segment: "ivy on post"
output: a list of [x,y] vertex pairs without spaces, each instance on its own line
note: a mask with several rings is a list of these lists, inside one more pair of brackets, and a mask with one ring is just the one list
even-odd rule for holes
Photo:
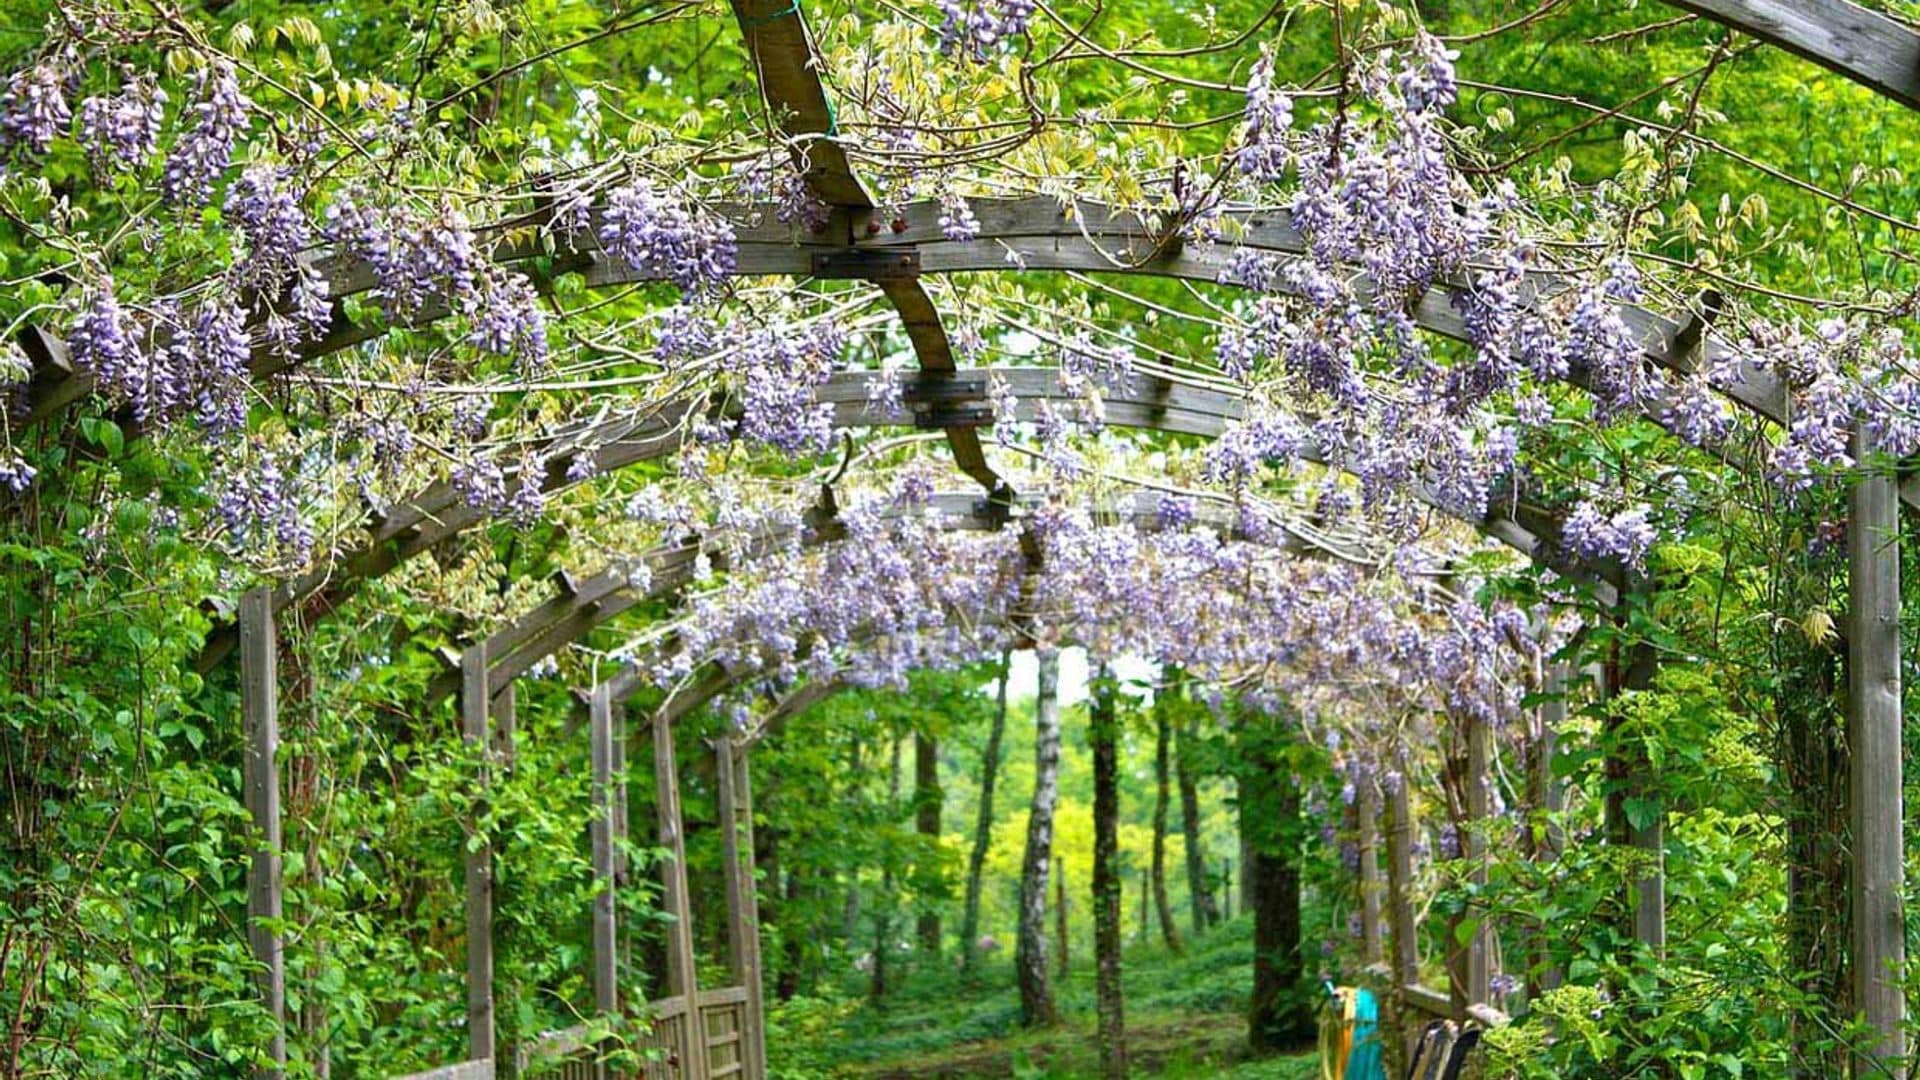
[[1852,441],[1853,457],[1863,468],[1849,490],[1848,558],[1851,611],[1848,638],[1848,736],[1851,752],[1850,784],[1852,951],[1852,1006],[1877,1037],[1874,1044],[1856,1049],[1853,1075],[1903,1079],[1907,1075],[1905,1023],[1905,919],[1902,901],[1904,874],[1900,559],[1898,502],[1893,478],[1867,463],[1874,450],[1868,435],[1857,426]]
[[1466,784],[1468,826],[1464,839],[1470,866],[1470,878],[1480,910],[1474,922],[1471,938],[1467,944],[1465,1001],[1468,1006],[1487,1005],[1490,1001],[1493,924],[1485,899],[1490,861],[1487,832],[1490,825],[1490,786],[1494,781],[1492,735],[1486,720],[1478,716],[1468,716],[1467,721],[1467,771]]
[[1644,869],[1631,881],[1627,898],[1631,939],[1655,957],[1664,957],[1666,946],[1665,878],[1664,873],[1665,807],[1653,785],[1649,763],[1641,750],[1620,745],[1624,739],[1639,737],[1626,729],[1621,696],[1626,691],[1645,691],[1651,687],[1658,663],[1653,645],[1634,630],[1635,612],[1651,605],[1651,593],[1643,579],[1638,579],[1624,592],[1617,622],[1624,639],[1616,647],[1614,658],[1604,667],[1605,697],[1608,703],[1607,737],[1610,743],[1606,762],[1607,790],[1606,819],[1613,842],[1644,852]]
[[286,992],[283,939],[275,926],[282,917],[282,829],[277,755],[280,743],[278,713],[278,646],[271,586],[261,585],[244,592],[239,609],[242,706],[246,742],[244,786],[246,804],[261,841],[251,857],[248,878],[248,939],[255,957],[263,969],[260,976],[263,1004],[276,1026],[267,1051],[275,1067],[260,1069],[257,1076],[279,1079],[286,1066]]

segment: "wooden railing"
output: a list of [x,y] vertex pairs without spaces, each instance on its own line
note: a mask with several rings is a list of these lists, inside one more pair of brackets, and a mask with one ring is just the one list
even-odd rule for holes
[[394,1078],[394,1080],[495,1080],[494,1062],[490,1059],[483,1059],[454,1064]]
[[[605,1067],[600,1064],[605,1048],[593,1039],[592,1028],[584,1025],[544,1034],[522,1048],[516,1058],[519,1076],[544,1080],[725,1080],[746,1075],[745,1033],[747,1024],[748,993],[744,987],[726,987],[699,992],[697,1017],[690,1014],[683,995],[664,999],[649,1004],[650,1023],[626,1045],[641,1060],[630,1067]],[[690,1040],[697,1034],[706,1049],[704,1074],[687,1066],[701,1058],[691,1052]],[[491,1070],[483,1077],[422,1077],[417,1080],[492,1080]]]
[[700,993],[701,1026],[707,1047],[706,1060],[709,1072],[706,1080],[723,1080],[727,1078],[744,1076],[746,1065],[744,1037],[746,1029],[747,990],[743,987],[730,987]]

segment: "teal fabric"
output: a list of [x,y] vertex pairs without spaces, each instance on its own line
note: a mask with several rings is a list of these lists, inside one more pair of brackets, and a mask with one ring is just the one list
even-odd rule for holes
[[1347,1063],[1346,1080],[1386,1080],[1379,1023],[1379,1002],[1374,993],[1367,989],[1356,989],[1353,1040]]

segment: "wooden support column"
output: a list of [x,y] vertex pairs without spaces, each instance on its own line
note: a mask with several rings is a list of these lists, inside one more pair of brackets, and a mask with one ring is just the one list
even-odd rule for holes
[[663,865],[663,903],[669,916],[667,952],[670,994],[684,998],[686,1006],[685,1040],[680,1054],[686,1080],[704,1080],[708,1076],[706,1034],[700,1007],[683,829],[671,719],[664,709],[653,718],[654,761],[660,842],[670,855]]
[[515,765],[516,756],[517,710],[516,684],[510,681],[494,696],[491,706],[491,741],[495,760],[504,772],[511,773]]
[[1373,778],[1369,777],[1356,786],[1356,820],[1359,857],[1359,884],[1364,964],[1370,966],[1384,961],[1381,908],[1382,882],[1378,848],[1379,844],[1378,810],[1379,795]]
[[[1490,825],[1490,787],[1494,780],[1492,765],[1492,734],[1486,722],[1478,717],[1467,717],[1467,753],[1466,792],[1468,827],[1462,841],[1470,866],[1471,881],[1477,888],[1484,889],[1488,882],[1489,854],[1487,831]],[[1489,1005],[1493,924],[1490,909],[1483,905],[1478,915],[1475,929],[1467,946],[1465,1000],[1466,1006]]]
[[[1848,736],[1851,758],[1849,806],[1853,856],[1850,873],[1852,1005],[1879,1036],[1878,1043],[1855,1054],[1854,1076],[1904,1079],[1907,1074],[1903,985],[1906,973],[1902,892],[1904,877],[1900,559],[1898,502],[1893,478],[1878,471],[1863,471],[1850,489],[1848,538],[1850,613],[1848,632]],[[1865,466],[1873,448],[1857,428],[1852,442],[1855,459]]]
[[[1565,794],[1562,786],[1552,773],[1558,730],[1566,723],[1569,668],[1565,663],[1555,662],[1545,665],[1542,690],[1546,697],[1537,710],[1528,771],[1531,806],[1545,818],[1538,832],[1532,857],[1540,863],[1557,861],[1564,849],[1565,835],[1558,817],[1564,809]],[[1536,929],[1536,949],[1528,984],[1529,1000],[1562,984],[1564,975],[1551,961],[1546,945],[1550,935],[1558,933],[1560,928],[1542,925]]]
[[[1665,807],[1660,805],[1655,808],[1652,818],[1643,825],[1633,823],[1631,813],[1626,821],[1629,844],[1647,854],[1647,869],[1634,885],[1635,910],[1634,921],[1635,939],[1658,957],[1664,957],[1666,950],[1666,922],[1664,861]],[[1625,687],[1631,690],[1644,690],[1650,687],[1656,668],[1655,653],[1650,645],[1643,644],[1636,647],[1626,672]],[[1635,754],[1630,761],[1630,797],[1642,796],[1649,790],[1651,767],[1643,755]]]
[[1386,905],[1388,926],[1392,948],[1388,981],[1394,1021],[1402,1037],[1388,1047],[1398,1052],[1401,1068],[1410,1059],[1412,1043],[1419,1030],[1412,1011],[1404,999],[1403,988],[1419,984],[1417,929],[1412,893],[1412,821],[1408,788],[1411,779],[1403,774],[1395,778],[1382,777],[1387,815],[1387,882]]
[[742,1032],[742,1058],[748,1080],[764,1080],[767,1074],[765,1042],[764,990],[756,884],[749,760],[747,753],[735,747],[731,737],[723,735],[715,742],[719,808],[728,908],[729,965],[734,980],[746,990],[745,1021]]
[[280,1078],[286,1063],[286,992],[283,941],[278,931],[264,924],[282,919],[282,829],[277,755],[280,741],[278,718],[278,653],[272,587],[259,585],[242,595],[239,612],[243,724],[246,747],[243,763],[244,798],[260,840],[251,857],[248,880],[248,943],[263,969],[260,979],[263,1002],[275,1026],[268,1050],[275,1067],[260,1070],[257,1076]]
[[[492,889],[493,877],[491,845],[485,842],[468,847],[465,864],[469,1059],[488,1060],[495,1058],[495,1015],[493,991]],[[468,648],[462,655],[460,665],[462,682],[460,699],[463,742],[479,758],[472,829],[479,830],[486,807],[486,791],[490,783],[490,739],[487,649],[483,641]]]
[[1412,823],[1407,777],[1403,776],[1388,787],[1386,803],[1388,811],[1387,850],[1387,902],[1389,929],[1392,945],[1392,970],[1396,985],[1409,985],[1419,982],[1417,931],[1411,894],[1413,872],[1411,851]]
[[[1651,794],[1650,766],[1643,754],[1616,746],[1604,764],[1608,783],[1605,810],[1610,840],[1646,852],[1646,869],[1631,883],[1628,898],[1633,939],[1656,956],[1664,956],[1666,943],[1664,857],[1664,808]],[[1617,739],[1620,720],[1618,698],[1622,692],[1649,689],[1657,669],[1657,658],[1650,643],[1637,643],[1605,667],[1602,688],[1610,713],[1607,722],[1608,737]],[[1644,604],[1645,592],[1635,591]],[[1626,616],[1624,610],[1619,618],[1624,626]]]
[[616,882],[614,870],[615,823],[613,767],[614,745],[612,687],[604,681],[593,688],[590,701],[589,731],[593,814],[590,828],[593,870],[596,886],[592,908],[592,977],[596,1010],[604,1015],[616,1015],[619,1010],[616,946]]

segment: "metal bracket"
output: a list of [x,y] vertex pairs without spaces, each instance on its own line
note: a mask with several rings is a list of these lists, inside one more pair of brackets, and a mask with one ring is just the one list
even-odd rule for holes
[[811,255],[812,277],[824,280],[862,280],[878,282],[916,280],[920,275],[920,258],[918,250],[846,248],[837,250],[816,252]]
[[994,422],[994,410],[990,405],[973,404],[916,403],[912,407],[916,427],[926,429],[974,428],[991,426]]
[[901,389],[904,402],[916,405],[952,404],[982,402],[987,399],[989,386],[987,373],[979,371],[957,372],[924,371],[915,374]]

